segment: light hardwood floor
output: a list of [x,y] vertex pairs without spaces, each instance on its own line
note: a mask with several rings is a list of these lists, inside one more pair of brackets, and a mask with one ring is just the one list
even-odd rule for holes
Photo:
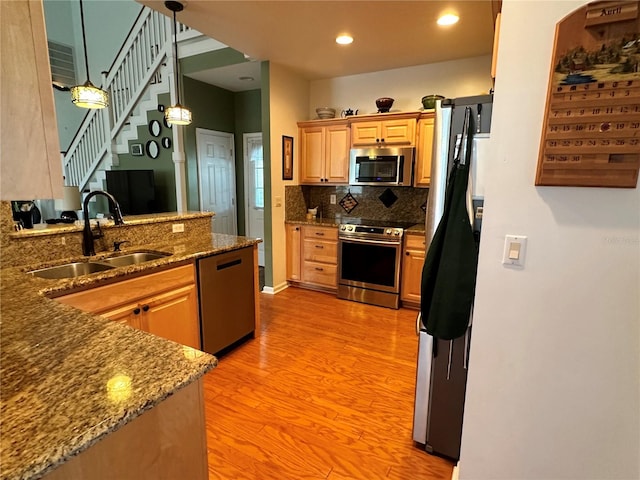
[[250,340],[221,358],[219,366],[205,376],[205,392],[209,472],[210,479],[249,479],[253,480],[318,479],[340,480],[349,479],[451,479],[452,463],[428,454],[414,446],[411,435],[417,341],[414,331],[415,311],[389,309],[340,300],[333,295],[290,287],[276,296],[261,294],[262,337]]

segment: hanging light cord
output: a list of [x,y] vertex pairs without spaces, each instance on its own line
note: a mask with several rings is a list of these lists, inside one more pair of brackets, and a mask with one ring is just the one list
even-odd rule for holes
[[173,13],[174,47],[175,74],[176,80],[176,84],[177,104],[180,105],[180,89],[179,82],[178,59],[177,36],[176,10],[174,8]]
[[89,82],[89,71],[88,58],[86,41],[85,34],[84,14],[83,9],[83,2],[84,1],[80,0],[80,13],[81,17],[82,35],[84,51],[85,66],[86,68],[87,82]]

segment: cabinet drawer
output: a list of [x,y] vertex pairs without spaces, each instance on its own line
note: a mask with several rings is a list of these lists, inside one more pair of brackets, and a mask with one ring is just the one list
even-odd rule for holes
[[337,285],[337,267],[338,266],[304,260],[303,265],[303,282],[316,284],[335,288]]
[[305,238],[311,238],[325,240],[333,240],[337,241],[338,233],[338,228],[323,227],[305,226],[303,228],[303,234]]
[[111,310],[140,298],[147,297],[183,286],[195,283],[194,268],[191,264],[135,278],[79,292],[56,298],[59,302],[74,306],[84,311],[95,313],[101,313]]
[[419,250],[426,251],[425,240],[425,235],[417,235],[407,234],[405,237],[405,249],[415,250]]
[[337,264],[337,242],[327,242],[314,239],[304,239],[304,261],[310,261],[327,263],[335,265]]

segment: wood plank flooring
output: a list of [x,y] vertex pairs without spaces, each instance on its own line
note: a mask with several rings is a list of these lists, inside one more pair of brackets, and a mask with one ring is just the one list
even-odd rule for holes
[[220,358],[219,366],[205,377],[205,393],[209,471],[209,478],[229,480],[312,479],[344,480],[349,479],[377,480],[451,479],[453,463],[431,455],[415,447],[411,437],[417,341],[414,331],[415,311],[389,309],[340,300],[333,295],[291,287],[276,295],[261,295],[262,337],[247,342]]

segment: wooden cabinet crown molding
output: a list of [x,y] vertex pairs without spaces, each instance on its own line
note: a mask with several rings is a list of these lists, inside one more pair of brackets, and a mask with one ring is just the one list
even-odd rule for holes
[[300,128],[314,127],[321,126],[349,126],[349,118],[334,118],[332,119],[319,119],[315,120],[301,121],[297,122],[297,126]]

